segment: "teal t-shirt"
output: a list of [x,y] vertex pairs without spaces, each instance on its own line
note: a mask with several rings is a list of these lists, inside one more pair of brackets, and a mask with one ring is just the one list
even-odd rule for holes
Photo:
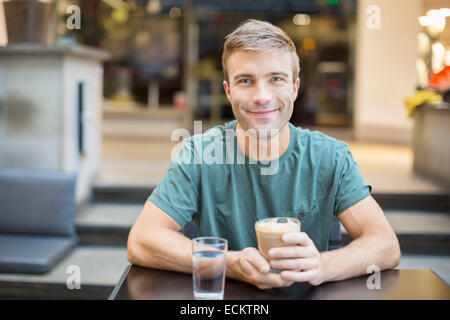
[[371,186],[364,184],[360,171],[350,151],[347,143],[337,140],[317,131],[312,132],[307,129],[297,128],[290,124],[290,139],[288,149],[276,160],[268,162],[261,162],[250,159],[240,150],[235,133],[237,121],[233,120],[222,126],[217,126],[205,133],[192,136],[184,140],[181,148],[172,161],[164,178],[150,196],[149,200],[168,214],[182,227],[188,222],[193,220],[197,223],[199,236],[213,236],[225,238],[229,241],[229,250],[241,250],[247,247],[257,247],[254,223],[260,219],[284,216],[295,217],[301,221],[301,231],[306,232],[313,241],[319,251],[327,251],[333,215],[337,215],[371,194]]

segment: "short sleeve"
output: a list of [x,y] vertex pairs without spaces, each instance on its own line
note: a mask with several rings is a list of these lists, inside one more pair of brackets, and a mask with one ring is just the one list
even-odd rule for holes
[[193,142],[190,138],[184,140],[181,148],[175,156],[173,160],[170,164],[163,179],[154,190],[148,199],[169,215],[182,227],[188,222],[192,220],[193,215],[198,212],[199,203],[200,173],[199,166],[194,159],[194,150]]
[[345,143],[343,147],[338,150],[337,155],[337,171],[338,187],[335,201],[334,212],[336,216],[358,202],[369,196],[372,189],[372,186],[364,184],[362,175],[357,164],[354,159],[352,154],[350,151],[347,143]]

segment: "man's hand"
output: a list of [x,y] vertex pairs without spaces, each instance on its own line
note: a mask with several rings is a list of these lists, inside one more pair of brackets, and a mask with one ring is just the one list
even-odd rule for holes
[[275,287],[283,287],[290,286],[294,281],[283,279],[280,274],[270,273],[270,264],[260,253],[256,248],[248,247],[241,251],[232,251],[227,253],[227,276],[252,284],[261,289],[267,289]]
[[322,259],[320,254],[313,242],[305,232],[296,232],[294,233],[287,233],[282,236],[282,241],[292,246],[285,247],[273,248],[269,250],[270,264],[272,269],[283,270],[280,275],[285,281],[306,282],[314,286],[319,285],[324,282],[325,277]]

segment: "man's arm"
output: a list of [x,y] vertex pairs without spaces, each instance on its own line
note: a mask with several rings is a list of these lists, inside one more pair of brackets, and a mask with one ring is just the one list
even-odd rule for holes
[[341,280],[362,275],[367,273],[367,268],[372,265],[376,265],[382,270],[394,268],[399,264],[401,256],[400,247],[397,237],[388,222],[382,210],[372,196],[369,196],[338,215],[338,217],[345,228],[354,240],[346,246],[337,250],[325,252],[321,254],[324,266],[325,281]]
[[301,282],[308,282],[313,285],[318,285],[324,282],[342,280],[366,274],[368,266],[375,265],[382,270],[393,268],[399,264],[401,253],[397,237],[386,219],[382,210],[372,197],[370,195],[338,215],[341,222],[354,240],[348,245],[337,250],[319,253],[311,239],[304,232],[285,234],[282,238],[284,242],[293,246],[282,248],[271,249],[269,253],[272,268],[283,270],[281,274],[283,279]]
[[128,239],[127,252],[127,256],[130,263],[141,266],[187,273],[192,273],[192,256],[191,241],[186,237],[177,231],[182,228],[175,220],[154,204],[147,200],[141,213],[131,229]]

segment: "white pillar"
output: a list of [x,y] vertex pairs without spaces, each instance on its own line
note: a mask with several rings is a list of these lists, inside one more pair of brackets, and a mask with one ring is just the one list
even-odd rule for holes
[[[403,102],[405,98],[413,94],[418,83],[416,68],[417,52],[417,37],[419,26],[417,19],[422,14],[422,0],[358,0],[356,47],[354,118],[354,135],[359,140],[387,142],[406,144],[411,143],[412,135],[413,121],[408,118]],[[377,14],[381,18],[377,24]]]

